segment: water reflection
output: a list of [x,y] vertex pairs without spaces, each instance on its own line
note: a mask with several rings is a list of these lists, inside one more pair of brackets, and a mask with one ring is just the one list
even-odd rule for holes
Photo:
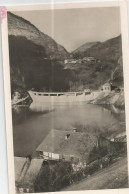
[[47,113],[55,110],[55,107],[54,106],[50,106],[49,104],[44,105],[37,103],[32,103],[29,108],[31,112],[43,113]]
[[[13,125],[14,149],[15,155],[21,156],[29,154],[32,154],[40,143],[46,136],[52,128],[57,128],[61,130],[65,130],[70,128],[77,124],[90,125],[96,124],[97,125],[101,126],[109,124],[113,124],[117,121],[113,114],[112,115],[110,111],[105,108],[97,105],[88,104],[84,103],[68,104],[36,104],[32,103],[29,107],[25,107],[19,108],[22,110],[18,110],[17,113],[15,111],[15,116],[16,124],[14,121]],[[23,118],[19,120],[18,117]]]

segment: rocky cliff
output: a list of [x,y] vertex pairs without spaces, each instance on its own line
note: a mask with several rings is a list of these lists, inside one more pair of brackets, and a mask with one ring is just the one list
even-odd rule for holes
[[97,98],[90,102],[91,103],[105,105],[114,105],[114,112],[115,110],[117,114],[118,109],[117,111],[117,108],[121,110],[124,110],[125,106],[124,94],[123,90],[122,92],[116,93],[117,92],[112,92],[108,94],[104,93],[104,92],[97,97]]

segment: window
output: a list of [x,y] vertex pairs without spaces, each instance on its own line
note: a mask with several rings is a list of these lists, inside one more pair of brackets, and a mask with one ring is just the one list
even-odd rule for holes
[[50,96],[57,96],[57,94],[50,94]]

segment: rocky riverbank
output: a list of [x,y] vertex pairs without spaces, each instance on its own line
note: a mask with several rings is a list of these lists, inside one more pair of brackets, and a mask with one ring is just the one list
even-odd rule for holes
[[124,111],[125,104],[124,99],[124,93],[123,91],[118,93],[114,91],[112,92],[108,93],[110,94],[105,94],[104,92],[99,95],[93,100],[90,101],[90,103],[104,105],[113,105],[114,109],[114,112],[115,110],[117,114],[117,111],[122,110],[120,111]]

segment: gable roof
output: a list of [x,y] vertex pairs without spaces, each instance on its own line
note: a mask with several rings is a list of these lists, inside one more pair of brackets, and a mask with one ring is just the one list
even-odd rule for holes
[[35,181],[39,173],[43,163],[43,159],[32,159],[31,162],[30,166],[24,178],[24,183],[29,184],[33,184]]
[[22,169],[24,164],[25,164],[26,160],[26,158],[18,157],[14,157],[14,161],[15,171],[15,181],[19,181]]
[[24,167],[25,169],[26,162],[26,158],[20,157],[16,157],[14,158],[15,168],[15,180],[17,183],[26,184],[33,184],[36,179],[37,176],[42,166],[43,160],[44,159],[32,159],[28,168],[26,172],[25,170],[24,176],[21,177],[21,174]]
[[[36,150],[37,151],[47,152],[60,154],[64,155],[68,155],[80,158],[82,153],[81,154],[81,150],[83,153],[84,148],[86,150],[88,146],[92,147],[91,144],[93,144],[92,140],[90,143],[90,145],[86,145],[85,143],[88,142],[88,138],[89,138],[87,134],[85,133],[76,132],[72,131],[65,131],[52,129],[45,139],[43,140]],[[67,134],[68,138],[66,141],[65,137]]]

